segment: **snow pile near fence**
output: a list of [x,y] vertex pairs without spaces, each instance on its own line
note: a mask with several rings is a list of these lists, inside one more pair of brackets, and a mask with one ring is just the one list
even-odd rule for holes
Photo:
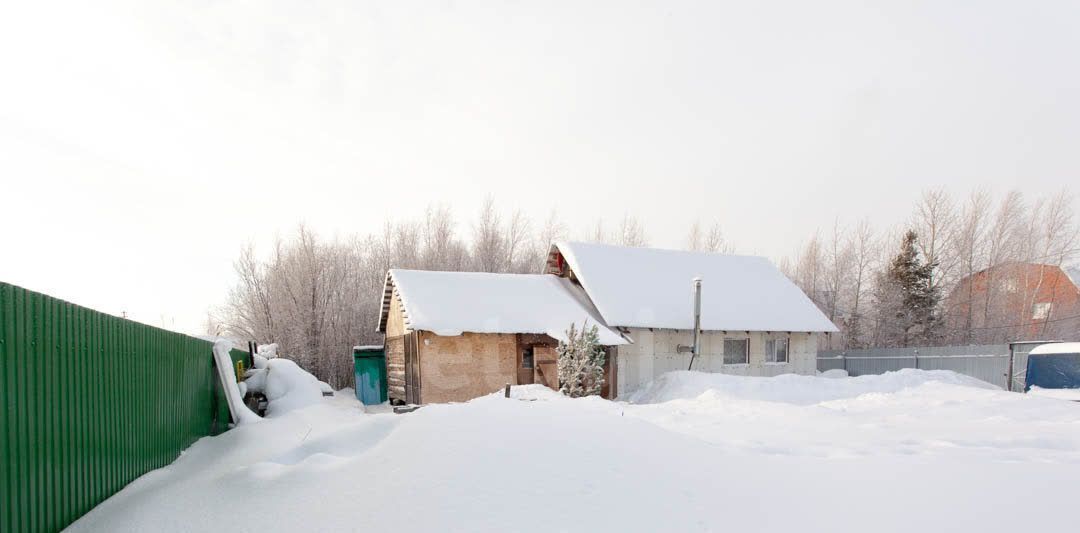
[[789,374],[772,377],[751,377],[689,371],[679,371],[666,373],[629,396],[628,402],[638,404],[648,404],[695,398],[707,393],[722,398],[776,402],[803,405],[810,405],[832,400],[851,398],[874,393],[891,393],[932,383],[988,389],[999,389],[994,385],[948,370],[925,370],[906,369],[879,375],[869,375],[850,378],[836,378],[832,376],[808,376]]
[[260,345],[257,350],[257,355],[263,358],[268,359],[272,359],[278,357],[278,343],[271,343],[264,345]]
[[249,390],[263,392],[268,400],[267,417],[280,416],[291,411],[320,403],[323,399],[323,391],[329,389],[329,385],[325,384],[301,368],[293,361],[283,358],[256,361],[256,369],[248,373]]
[[301,368],[293,361],[278,355],[276,343],[260,347],[257,353],[253,355],[254,368],[246,372],[242,385],[250,392],[262,392],[267,398],[267,417],[280,416],[288,412],[321,403],[325,392],[333,393],[332,388]]

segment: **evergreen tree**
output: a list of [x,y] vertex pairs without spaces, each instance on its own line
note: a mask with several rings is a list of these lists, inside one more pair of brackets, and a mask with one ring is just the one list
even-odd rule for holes
[[604,381],[603,367],[606,356],[598,341],[598,328],[595,324],[589,329],[584,328],[579,332],[572,323],[567,333],[567,341],[559,343],[557,348],[560,391],[571,397],[579,397],[599,394]]
[[933,273],[936,266],[935,262],[924,262],[918,250],[916,233],[909,230],[903,237],[899,253],[890,262],[884,281],[887,286],[885,293],[889,302],[879,302],[887,312],[891,319],[896,321],[895,325],[900,337],[896,342],[902,346],[932,342],[937,339],[937,319],[935,314],[940,298],[937,288],[932,285]]

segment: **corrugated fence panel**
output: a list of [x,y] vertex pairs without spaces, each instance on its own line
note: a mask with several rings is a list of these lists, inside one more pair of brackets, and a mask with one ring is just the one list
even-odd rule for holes
[[[147,471],[167,465],[197,439],[227,427],[227,418],[220,421],[215,392],[220,389],[213,370],[212,343],[112,316],[0,282],[0,454],[0,532],[58,531]],[[248,354],[235,350],[234,361]]]
[[[994,345],[980,345],[904,348],[892,348],[819,351],[818,370],[823,371],[834,369],[845,369],[853,376],[882,373],[907,368],[951,370],[1006,388],[1009,356],[1009,344]],[[1023,390],[1027,353],[1033,346],[1018,345],[1014,358],[1014,390]]]

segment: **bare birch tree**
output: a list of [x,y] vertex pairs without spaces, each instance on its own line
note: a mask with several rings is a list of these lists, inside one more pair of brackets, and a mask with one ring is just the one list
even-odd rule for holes
[[859,348],[865,346],[863,323],[864,303],[869,285],[869,278],[880,253],[875,237],[874,231],[868,220],[864,220],[859,223],[851,237],[849,248],[851,252],[851,301],[849,318],[845,325],[845,347]]
[[507,267],[507,241],[501,227],[501,218],[495,208],[493,197],[488,196],[480,210],[479,219],[474,228],[472,250],[474,269],[481,272],[503,272]]
[[649,242],[642,224],[636,217],[626,214],[623,218],[617,233],[616,243],[622,246],[637,247],[641,247],[648,246]]
[[734,253],[734,247],[725,240],[721,227],[718,223],[713,223],[707,232],[703,230],[700,220],[695,220],[692,224],[688,232],[685,243],[685,249],[692,251],[702,251],[716,253]]
[[[976,190],[970,196],[960,212],[951,242],[955,249],[953,255],[956,259],[958,274],[962,279],[970,279],[978,272],[982,271],[985,265],[985,243],[991,200],[989,193],[984,190]],[[964,293],[955,298],[952,304],[954,308],[945,310],[961,316],[962,322],[954,325],[960,328],[949,336],[954,342],[970,343],[973,339],[975,308],[975,283],[968,282]]]

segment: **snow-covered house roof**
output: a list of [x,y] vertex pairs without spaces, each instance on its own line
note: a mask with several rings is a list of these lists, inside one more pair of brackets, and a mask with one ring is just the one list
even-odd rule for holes
[[746,331],[834,332],[838,330],[805,294],[785,276],[767,258],[758,257],[568,242],[559,242],[552,247],[548,260],[548,273],[569,274],[581,284],[606,323],[613,327],[638,327],[680,329],[693,329],[693,278],[702,277],[702,300],[701,323],[703,330]]
[[572,323],[580,329],[586,323],[598,326],[600,345],[619,345],[628,343],[622,335],[606,326],[581,289],[565,279],[550,275],[505,274],[408,270],[394,269],[389,271],[385,283],[384,296],[378,331],[385,332],[391,297],[399,297],[405,316],[405,323],[410,329],[429,331],[439,335],[459,335],[464,332],[481,333],[521,333],[546,334],[558,340],[565,340],[565,332]]

